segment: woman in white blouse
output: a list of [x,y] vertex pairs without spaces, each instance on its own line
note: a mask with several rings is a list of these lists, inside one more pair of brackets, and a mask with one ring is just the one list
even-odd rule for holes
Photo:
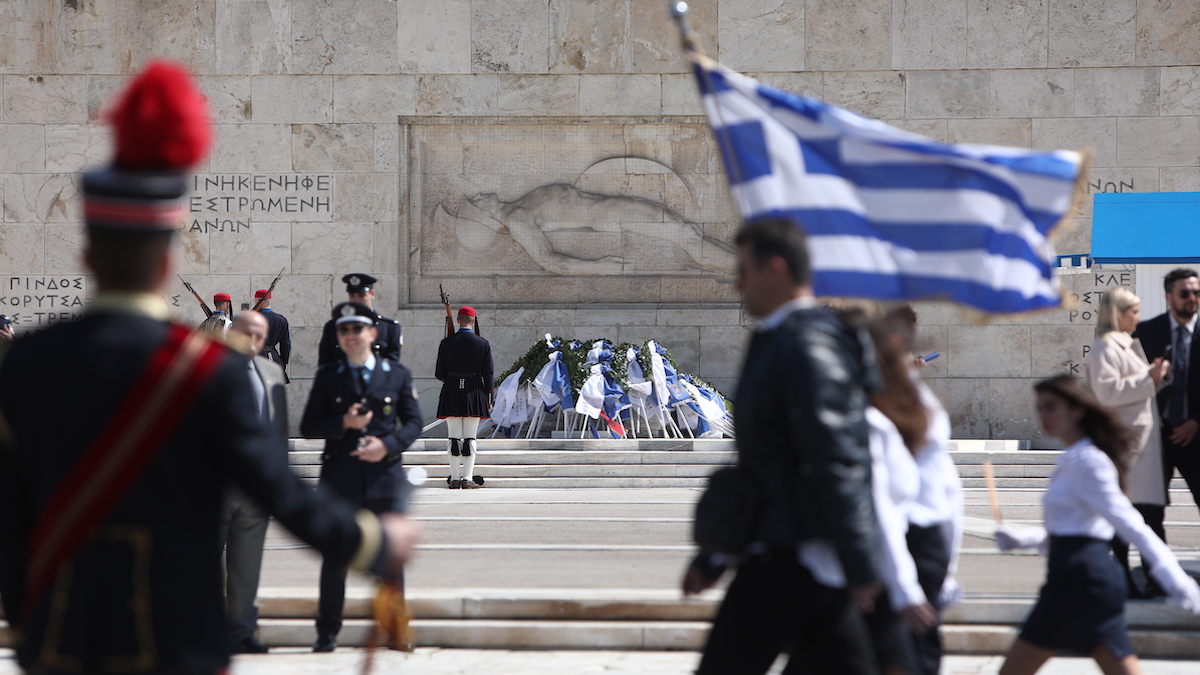
[[[1095,339],[1086,358],[1086,368],[1088,383],[1098,402],[1138,436],[1134,455],[1125,482],[1125,493],[1147,524],[1165,542],[1163,523],[1167,497],[1159,413],[1156,402],[1156,394],[1170,370],[1170,364],[1160,358],[1149,364],[1139,341],[1131,336],[1140,318],[1140,299],[1124,287],[1116,287],[1102,294],[1099,306]],[[1113,551],[1125,572],[1130,597],[1161,596],[1161,589],[1149,578],[1146,591],[1139,590],[1129,572],[1127,543],[1118,538],[1113,540]]]
[[1049,554],[1047,577],[1038,600],[1001,668],[1000,675],[1021,675],[1035,672],[1059,650],[1092,656],[1105,674],[1142,672],[1128,638],[1124,610],[1126,595],[1125,578],[1108,550],[1114,533],[1133,544],[1152,562],[1150,573],[1174,600],[1193,614],[1200,614],[1200,588],[1182,569],[1166,545],[1151,531],[1120,488],[1136,441],[1131,431],[1115,420],[1076,379],[1065,374],[1036,384],[1038,418],[1046,434],[1061,441],[1067,447],[1059,457],[1043,498],[1044,528],[1016,530],[1001,526],[995,533],[999,549],[1036,548]]

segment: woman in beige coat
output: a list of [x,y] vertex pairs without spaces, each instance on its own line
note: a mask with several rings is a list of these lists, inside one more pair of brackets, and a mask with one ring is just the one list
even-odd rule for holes
[[[1170,363],[1160,358],[1149,364],[1140,342],[1131,336],[1140,319],[1140,299],[1122,286],[1108,290],[1101,296],[1095,339],[1086,358],[1086,367],[1088,383],[1097,400],[1111,411],[1118,420],[1133,429],[1139,438],[1139,450],[1126,477],[1125,493],[1156,534],[1166,541],[1162,525],[1167,496],[1164,482],[1163,454],[1156,394],[1170,370]],[[1126,572],[1130,597],[1143,597],[1160,594],[1150,577],[1146,591],[1140,591],[1129,574],[1128,545],[1116,537],[1112,546],[1117,559]]]

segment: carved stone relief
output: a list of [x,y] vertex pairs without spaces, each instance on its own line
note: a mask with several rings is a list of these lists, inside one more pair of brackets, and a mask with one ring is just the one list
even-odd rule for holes
[[[407,128],[410,239],[413,253],[408,263],[413,300],[421,302],[425,281],[511,276],[558,277],[562,288],[576,288],[589,277],[690,277],[727,284],[732,278],[735,253],[731,240],[735,222],[721,168],[706,127],[690,118],[685,122],[602,122],[529,124],[527,120],[460,125],[412,124]],[[528,298],[537,302],[579,300],[574,290],[563,297]],[[623,302],[660,302],[661,297],[637,297]],[[693,300],[729,301],[720,289],[712,297]]]

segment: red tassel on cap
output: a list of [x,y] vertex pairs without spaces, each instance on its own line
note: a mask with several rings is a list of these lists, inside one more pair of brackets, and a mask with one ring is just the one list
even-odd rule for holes
[[116,140],[115,168],[125,171],[184,171],[194,166],[207,154],[211,140],[211,131],[204,97],[196,87],[188,71],[179,64],[155,59],[127,87],[115,107],[104,115],[114,128]]

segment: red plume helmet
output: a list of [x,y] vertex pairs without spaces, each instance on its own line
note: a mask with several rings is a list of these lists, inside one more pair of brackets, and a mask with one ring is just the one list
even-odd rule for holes
[[187,189],[187,171],[199,163],[209,151],[211,130],[204,98],[183,66],[166,61],[156,60],[148,64],[141,74],[132,80],[105,116],[114,128],[116,149],[115,158],[110,166],[85,172],[82,179],[85,218],[89,227],[149,232],[176,230],[185,212],[181,200]]
[[163,60],[156,60],[149,63],[141,74],[130,83],[115,106],[104,115],[113,126],[116,138],[116,154],[113,164],[116,169],[126,171],[184,171],[196,165],[207,154],[211,140],[211,131],[204,98],[183,66]]

